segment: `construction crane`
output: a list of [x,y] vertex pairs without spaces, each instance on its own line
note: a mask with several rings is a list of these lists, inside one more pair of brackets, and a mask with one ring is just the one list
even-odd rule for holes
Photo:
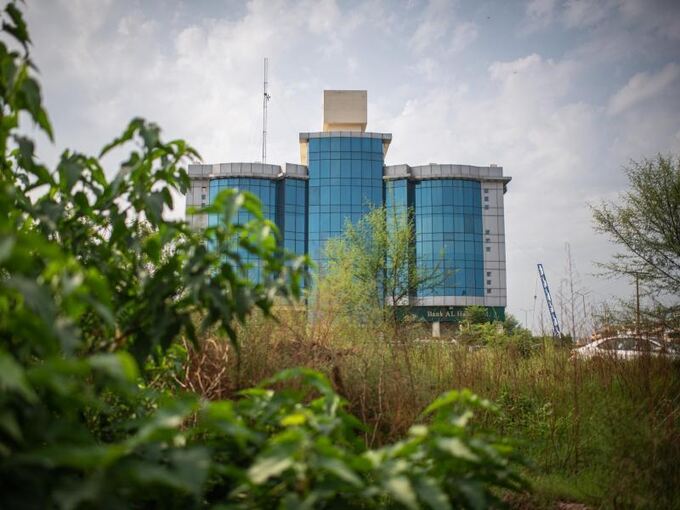
[[542,284],[551,319],[553,328],[553,337],[557,338],[561,337],[561,330],[556,312],[553,303],[550,291],[544,269],[542,263],[537,264],[539,276]]

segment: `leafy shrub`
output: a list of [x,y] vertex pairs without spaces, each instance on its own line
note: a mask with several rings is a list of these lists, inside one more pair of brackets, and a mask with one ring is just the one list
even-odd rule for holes
[[[35,159],[33,142],[19,132],[19,122],[28,116],[51,138],[51,125],[41,102],[39,85],[32,75],[27,28],[15,3],[9,3],[3,13],[2,32],[13,42],[0,42],[0,353],[0,493],[5,508],[169,508],[366,507],[386,505],[483,508],[496,499],[495,488],[521,489],[523,482],[512,469],[515,459],[508,444],[467,428],[472,408],[489,409],[489,404],[466,392],[447,394],[426,409],[433,423],[414,427],[406,440],[378,450],[366,450],[355,431],[362,425],[343,410],[343,402],[323,376],[308,370],[287,371],[230,401],[205,402],[194,394],[174,394],[153,380],[177,369],[186,353],[174,346],[180,338],[196,343],[202,330],[223,332],[238,348],[235,325],[256,308],[269,313],[274,295],[298,297],[305,258],[294,258],[280,250],[275,226],[264,220],[255,197],[229,189],[202,212],[218,213],[223,221],[201,233],[191,231],[185,222],[164,219],[163,210],[173,206],[173,194],[186,192],[189,182],[184,163],[198,154],[182,140],[163,142],[158,126],[136,118],[99,156],[133,146],[115,177],[109,181],[98,158],[65,150],[54,172]],[[258,282],[249,281],[240,249],[259,256],[265,276]],[[243,225],[233,222],[241,206],[251,213],[254,219]]]

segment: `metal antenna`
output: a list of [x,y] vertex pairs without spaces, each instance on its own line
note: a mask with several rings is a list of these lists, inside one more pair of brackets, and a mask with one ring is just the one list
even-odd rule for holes
[[268,102],[271,97],[268,93],[268,59],[266,56],[264,59],[264,72],[263,95],[263,120],[262,143],[262,164],[266,163],[266,154],[267,132],[267,110]]

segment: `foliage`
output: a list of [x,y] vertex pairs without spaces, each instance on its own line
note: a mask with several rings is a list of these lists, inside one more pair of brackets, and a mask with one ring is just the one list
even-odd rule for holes
[[521,324],[515,316],[511,314],[506,314],[505,320],[503,322],[503,328],[506,334],[510,334],[514,333],[517,329],[521,328]]
[[[680,341],[680,303],[668,305],[668,300],[658,300],[653,296],[646,296],[647,298],[640,304],[639,327],[646,335],[662,338],[666,335],[676,342]],[[638,308],[634,298],[626,300],[619,300],[614,303],[603,303],[601,309],[594,312],[593,317],[598,332],[603,336],[615,335],[619,332],[634,331],[638,325]]]
[[[348,409],[367,425],[362,435],[372,448],[403,439],[427,402],[451,388],[466,388],[498,404],[501,413],[477,413],[475,423],[517,440],[516,450],[532,460],[535,468],[524,471],[534,487],[530,495],[503,496],[510,499],[512,508],[547,508],[576,502],[592,508],[677,508],[677,488],[680,484],[680,401],[680,372],[678,362],[661,357],[620,360],[607,358],[587,360],[571,357],[571,350],[557,345],[552,337],[532,338],[523,328],[508,336],[495,325],[472,326],[483,331],[489,341],[476,340],[474,346],[445,341],[405,342],[398,347],[412,362],[407,366],[403,355],[394,356],[394,341],[388,336],[377,339],[369,328],[351,326],[298,328],[293,320],[282,316],[279,321],[249,321],[240,335],[244,338],[242,379],[251,384],[290,366],[304,365],[325,372],[348,402]],[[411,373],[418,384],[413,388],[409,383]],[[226,377],[234,381],[233,370]]]
[[[521,489],[524,481],[516,474],[514,453],[507,444],[468,426],[473,409],[489,410],[489,404],[466,392],[446,394],[427,408],[432,423],[414,427],[407,440],[371,451],[358,441],[356,420],[344,410],[344,404],[323,375],[307,370],[286,371],[230,401],[207,402],[195,394],[165,391],[158,379],[177,371],[186,357],[177,341],[194,342],[207,330],[227,335],[237,349],[236,327],[256,308],[267,314],[276,295],[297,297],[304,258],[295,259],[280,250],[275,227],[264,219],[255,197],[231,190],[222,193],[203,213],[220,214],[222,221],[203,232],[192,232],[184,221],[167,221],[163,211],[173,207],[173,194],[187,191],[188,177],[183,165],[198,154],[182,140],[163,142],[158,126],[136,118],[100,155],[130,149],[119,171],[110,182],[99,158],[65,150],[53,172],[35,158],[33,141],[20,134],[20,119],[30,118],[51,138],[52,131],[29,56],[30,39],[20,10],[10,2],[2,15],[2,33],[13,41],[0,42],[0,439],[0,490],[3,508],[278,508],[407,506],[482,508],[495,499],[497,488]],[[264,277],[258,282],[249,281],[239,250],[254,254],[262,261]],[[254,217],[244,225],[232,223],[242,206]]]
[[592,207],[595,226],[598,231],[606,235],[623,250],[603,266],[614,274],[636,276],[654,292],[669,294],[676,297],[680,294],[680,158],[665,157],[660,155],[656,159],[633,163],[625,169],[630,188],[617,203],[605,202],[598,207]]
[[321,290],[331,295],[339,307],[351,316],[367,322],[375,319],[386,320],[395,325],[407,314],[411,296],[415,295],[416,289],[431,288],[443,279],[438,269],[424,270],[415,264],[415,232],[412,214],[409,210],[400,211],[383,206],[374,208],[355,223],[347,222],[341,236],[328,240],[324,251],[328,262],[320,284]]
[[[344,403],[331,389],[329,382],[321,374],[308,370],[288,370],[278,374],[255,389],[244,392],[244,398],[233,405],[234,413],[250,425],[250,433],[235,438],[232,430],[217,439],[217,446],[225,460],[234,458],[233,451],[226,455],[225,445],[237,446],[235,439],[241,441],[237,456],[249,466],[246,470],[220,469],[226,476],[218,485],[220,491],[233,486],[226,499],[242,504],[244,508],[326,508],[356,508],[379,507],[389,503],[409,508],[485,508],[498,499],[490,487],[504,487],[515,490],[525,487],[525,482],[508,466],[515,457],[509,444],[478,434],[471,434],[468,425],[473,409],[492,410],[489,403],[467,392],[449,392],[433,402],[424,412],[433,419],[431,425],[414,425],[403,441],[374,450],[366,450],[353,432],[361,425],[343,410]],[[313,388],[321,395],[305,406],[299,403],[308,399],[305,391],[284,390],[275,393],[265,388],[291,377],[302,377],[306,388]],[[259,452],[252,458],[251,451]]]
[[486,307],[479,305],[472,305],[465,308],[464,313],[463,320],[464,324],[468,325],[478,324],[482,324],[490,322],[487,309]]

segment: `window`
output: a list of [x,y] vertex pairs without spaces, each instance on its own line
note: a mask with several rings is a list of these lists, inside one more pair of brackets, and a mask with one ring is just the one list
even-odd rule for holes
[[[483,235],[481,182],[458,179],[434,179],[412,183],[415,211],[416,241],[416,254],[418,267],[425,269],[440,267],[443,272],[452,274],[435,289],[418,289],[418,296],[485,296],[485,286],[483,256]],[[407,201],[405,196],[402,203]]]
[[489,277],[491,276],[491,272],[489,271],[488,270],[486,274],[488,278]]
[[484,205],[484,209],[487,210],[489,209],[489,206],[488,205]]
[[490,252],[491,250],[491,249],[488,245],[486,248],[486,252]]
[[487,294],[489,294],[493,291],[492,290],[491,288],[487,288]]
[[485,194],[488,194],[489,193],[489,189],[485,188],[484,191]]
[[492,281],[491,280],[487,280],[487,285],[491,285],[492,283]]
[[489,201],[489,197],[488,196],[484,196],[484,201],[487,202]]
[[320,258],[326,240],[341,233],[346,221],[356,221],[367,212],[371,204],[380,205],[383,201],[383,156],[381,140],[368,137],[359,134],[346,137],[331,136],[320,139],[318,159],[309,161],[309,231],[310,255],[318,263],[324,263]]
[[490,230],[488,229],[486,229],[485,232],[486,235],[489,235],[490,234]]

